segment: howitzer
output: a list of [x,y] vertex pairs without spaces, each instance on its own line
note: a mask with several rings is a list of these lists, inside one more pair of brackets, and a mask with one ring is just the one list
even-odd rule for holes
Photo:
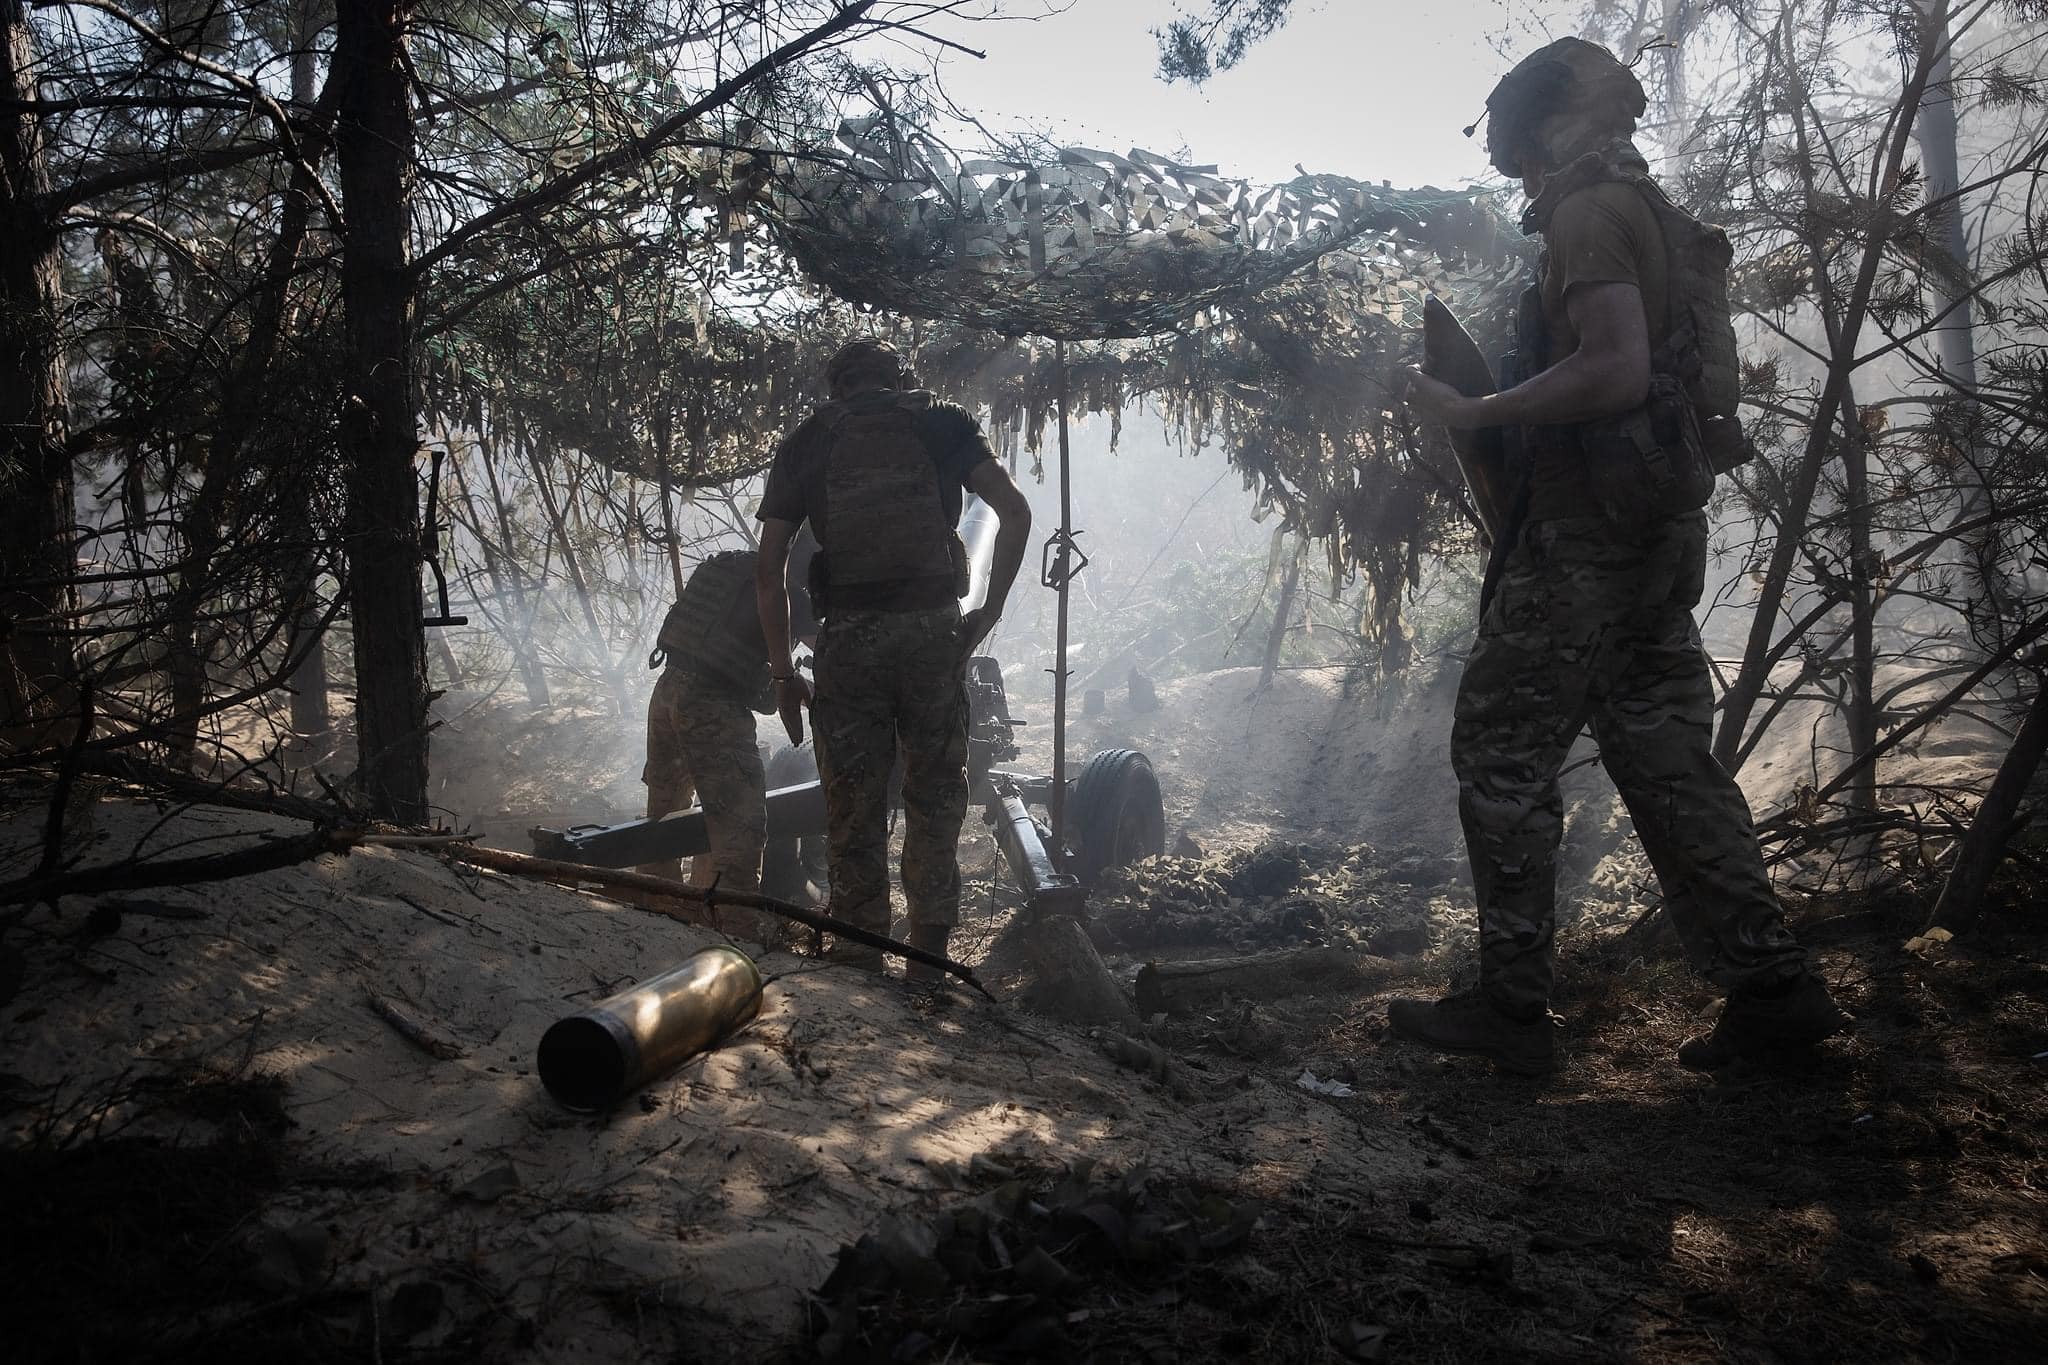
[[[1146,756],[1132,749],[1105,749],[1094,754],[1067,787],[1069,848],[1054,848],[1048,832],[1028,810],[1048,805],[1053,778],[1001,768],[1019,755],[1014,730],[1025,723],[1010,716],[1001,668],[994,658],[978,654],[966,660],[963,680],[968,708],[968,771],[971,799],[983,807],[1009,871],[1039,914],[1075,910],[1102,873],[1164,850],[1164,816],[1157,779]],[[617,824],[531,829],[533,852],[542,857],[606,867],[624,867],[694,856],[709,849],[702,808],[692,809]],[[764,882],[801,883],[804,874],[777,865],[799,859],[801,840],[825,832],[825,798],[807,751],[784,751],[770,761],[771,778],[803,776],[777,785],[766,793],[769,845]],[[994,512],[978,499],[969,498],[959,529],[968,553],[968,590],[961,603],[964,611],[980,605],[987,593],[996,527]]]

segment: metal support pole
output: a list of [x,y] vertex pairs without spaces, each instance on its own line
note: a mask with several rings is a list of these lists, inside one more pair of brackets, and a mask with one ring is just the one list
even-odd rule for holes
[[1056,848],[1056,856],[1063,857],[1066,846],[1064,817],[1066,801],[1065,758],[1066,709],[1068,669],[1069,578],[1067,562],[1072,533],[1068,399],[1068,378],[1063,341],[1056,340],[1058,442],[1059,448],[1060,544],[1057,585],[1056,650],[1054,673],[1054,708],[1052,742],[1052,782],[1048,809],[1050,829]]
[[676,529],[669,459],[672,448],[670,423],[667,416],[657,419],[655,431],[656,443],[656,462],[661,514],[666,544],[667,557],[673,580],[673,601],[681,597],[685,584]]

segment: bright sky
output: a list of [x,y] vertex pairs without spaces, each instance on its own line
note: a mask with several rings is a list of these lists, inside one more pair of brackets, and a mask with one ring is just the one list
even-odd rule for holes
[[[1159,81],[1152,31],[1173,18],[1176,0],[1074,0],[1064,11],[1038,21],[960,24],[935,31],[988,52],[987,60],[951,55],[941,67],[953,99],[992,128],[1042,127],[1064,143],[1120,152],[1134,146],[1167,156],[1185,151],[1198,163],[1217,163],[1224,173],[1266,183],[1292,178],[1297,162],[1307,171],[1391,182],[1397,187],[1452,186],[1488,173],[1481,140],[1460,133],[1481,114],[1486,93],[1513,62],[1497,50],[1502,43],[1517,56],[1552,37],[1533,15],[1556,6],[1493,0],[1295,0],[1295,13],[1281,30],[1254,47],[1241,64],[1198,88]],[[1028,13],[1044,0],[1023,0],[1004,8]]]

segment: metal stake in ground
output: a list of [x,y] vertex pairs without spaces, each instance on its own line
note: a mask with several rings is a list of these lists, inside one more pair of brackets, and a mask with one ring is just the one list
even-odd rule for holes
[[1065,756],[1066,707],[1068,672],[1069,583],[1088,563],[1087,555],[1080,553],[1072,526],[1071,506],[1068,377],[1063,340],[1055,339],[1056,385],[1059,453],[1060,527],[1045,543],[1042,565],[1042,584],[1057,593],[1051,786],[1047,805],[1054,850],[1063,857],[1066,849],[1064,816],[1066,803]]

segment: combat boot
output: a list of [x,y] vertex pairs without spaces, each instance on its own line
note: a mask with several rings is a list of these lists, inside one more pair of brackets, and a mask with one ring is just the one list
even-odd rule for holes
[[1676,1054],[1681,1065],[1696,1071],[1715,1071],[1739,1059],[1752,1059],[1773,1053],[1810,1047],[1841,1031],[1848,1022],[1817,975],[1805,973],[1773,991],[1731,993],[1711,1034],[1687,1038]]
[[886,970],[886,958],[882,949],[841,937],[836,936],[825,952],[825,959],[833,965],[854,968],[879,974]]
[[1503,1011],[1480,989],[1475,987],[1434,1001],[1404,997],[1389,1002],[1388,1019],[1395,1033],[1441,1050],[1483,1056],[1502,1069],[1519,1075],[1538,1076],[1550,1073],[1555,1067],[1554,1031],[1547,1011],[1525,1020]]
[[[948,925],[918,925],[912,927],[907,942],[911,946],[942,957],[947,955],[951,929]],[[947,974],[942,968],[908,959],[905,970],[905,978],[908,982],[929,985],[942,982]]]

